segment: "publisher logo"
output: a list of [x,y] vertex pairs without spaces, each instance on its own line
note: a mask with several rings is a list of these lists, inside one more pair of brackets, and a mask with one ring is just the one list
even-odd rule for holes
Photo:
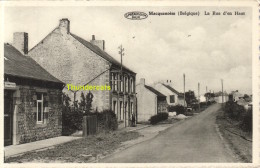
[[147,13],[136,11],[132,12],[129,12],[124,15],[125,17],[125,18],[133,20],[140,20],[145,19],[149,16],[146,14]]

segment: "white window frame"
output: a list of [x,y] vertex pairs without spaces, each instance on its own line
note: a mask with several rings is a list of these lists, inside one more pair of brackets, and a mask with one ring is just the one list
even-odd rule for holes
[[125,92],[128,93],[129,91],[128,78],[126,75],[125,80]]
[[134,89],[133,78],[130,79],[130,83],[131,87],[130,85],[131,89],[131,93],[135,92],[134,91]]
[[122,75],[120,75],[120,91],[123,92],[124,91],[124,87],[123,82],[124,80]]
[[118,85],[117,74],[115,74],[114,77],[114,83],[115,87],[114,85],[114,90],[117,91],[118,89]]
[[111,83],[112,87],[112,91],[114,91],[115,87],[114,89],[114,73],[111,73],[111,77],[112,81]]
[[[44,118],[43,113],[44,115],[43,109],[44,111],[43,102],[43,93],[37,93],[41,95],[41,100],[38,100],[38,96],[37,99],[37,111],[36,112],[37,116],[36,121],[37,119],[37,124],[43,124],[44,123],[44,119],[43,116]],[[39,116],[38,111],[38,103],[41,103],[41,119],[43,120],[39,121],[38,120],[38,114]]]

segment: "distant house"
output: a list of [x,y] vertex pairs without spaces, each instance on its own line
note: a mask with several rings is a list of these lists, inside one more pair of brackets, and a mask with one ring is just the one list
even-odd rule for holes
[[4,145],[14,145],[60,136],[62,132],[62,91],[64,84],[59,80],[54,77],[44,69],[30,57],[24,55],[13,46],[9,44],[4,44]]
[[229,97],[227,93],[225,92],[223,92],[223,102],[222,99],[222,92],[221,91],[216,93],[215,92],[215,97],[214,98],[215,102],[220,103],[224,103],[228,101],[229,101]]
[[204,95],[200,95],[199,99],[201,103],[202,102],[206,102],[207,100],[205,96]]
[[187,106],[186,100],[185,102],[184,100],[184,95],[180,93],[175,89],[171,86],[171,82],[167,81],[169,82],[158,82],[153,85],[155,89],[162,93],[162,94],[166,95],[166,97],[168,105],[172,105],[173,106],[178,105]]
[[252,109],[252,102],[247,102],[244,98],[240,98],[240,99],[236,101],[237,104],[244,107],[244,108],[247,112],[249,109]]
[[[131,116],[136,114],[135,80],[136,76],[135,72],[123,65],[121,74],[121,64],[105,51],[105,40],[97,40],[94,34],[89,42],[83,38],[78,36],[71,31],[70,26],[70,22],[66,17],[60,20],[58,25],[43,39],[39,43],[29,50],[28,55],[58,79],[65,83],[66,87],[62,91],[67,93],[71,99],[80,102],[82,92],[85,94],[89,91],[82,91],[74,92],[68,90],[67,84],[79,85],[104,86],[110,86],[111,90],[91,90],[93,97],[92,107],[93,111],[100,111],[109,109],[114,111],[119,121],[125,121],[125,125],[130,124]],[[19,42],[28,42],[28,39],[20,38]]]
[[144,121],[148,121],[150,118],[152,116],[162,112],[167,112],[167,105],[166,96],[161,93],[152,87],[147,85],[145,85],[145,80],[143,77],[140,81],[140,83],[136,86],[137,98],[137,120],[140,122]]
[[235,102],[244,97],[244,95],[240,93],[239,92],[237,89],[236,91],[232,91],[230,95],[230,98]]

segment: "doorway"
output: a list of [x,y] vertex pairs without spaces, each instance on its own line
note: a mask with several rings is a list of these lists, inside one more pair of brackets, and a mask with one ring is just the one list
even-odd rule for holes
[[4,146],[12,145],[13,125],[13,92],[15,91],[9,90],[4,90]]

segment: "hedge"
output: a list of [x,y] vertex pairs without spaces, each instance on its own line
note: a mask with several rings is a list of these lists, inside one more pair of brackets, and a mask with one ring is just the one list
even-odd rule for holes
[[168,111],[171,112],[176,112],[178,116],[179,113],[180,114],[184,114],[185,112],[184,106],[180,105],[175,105],[177,106],[168,106]]
[[162,112],[164,113],[158,113],[158,114],[151,117],[150,119],[150,123],[153,125],[161,121],[168,119],[168,113]]
[[245,110],[243,106],[239,105],[236,102],[230,101],[226,103],[225,106],[224,110],[228,117],[231,119],[238,121],[239,123],[240,128],[245,131],[252,132],[252,109],[250,109],[247,111]]
[[113,111],[109,110],[105,110],[101,112],[96,112],[91,115],[96,115],[97,117],[98,124],[98,128],[99,132],[106,130],[105,131],[113,130],[111,131],[113,131],[117,129],[118,128],[118,124],[116,115]]

